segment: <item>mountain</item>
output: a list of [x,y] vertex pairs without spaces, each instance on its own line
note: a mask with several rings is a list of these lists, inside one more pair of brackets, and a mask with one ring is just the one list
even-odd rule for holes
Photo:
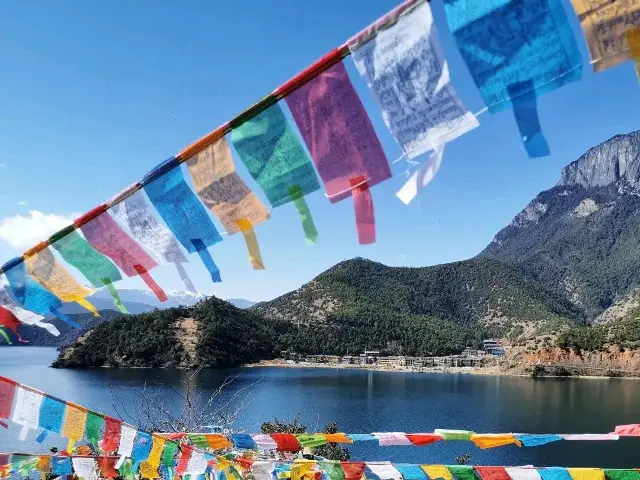
[[[272,319],[288,320],[331,337],[336,336],[357,349],[378,348],[391,352],[408,354],[455,353],[493,334],[515,338],[553,332],[563,325],[582,324],[581,312],[565,299],[547,289],[518,267],[482,258],[423,268],[390,267],[368,260],[358,258],[338,264],[299,289],[271,301],[257,304],[252,310]],[[342,350],[339,345],[334,349]]]
[[233,298],[231,299],[227,299],[227,301],[238,308],[247,309],[251,307],[257,303],[246,299],[238,298]]
[[236,307],[213,296],[191,307],[177,307],[134,315],[126,316],[104,323],[89,331],[74,344],[63,350],[52,366],[60,368],[79,368],[109,366],[116,367],[230,367],[263,359],[271,359],[281,350],[279,338],[286,338],[286,331],[290,323],[266,320],[256,313]]
[[584,311],[589,321],[614,320],[640,304],[640,295],[637,289],[640,284],[640,130],[624,135],[618,135],[589,150],[577,160],[565,167],[556,186],[541,193],[503,229],[493,239],[480,256],[520,266],[549,289],[556,291]]

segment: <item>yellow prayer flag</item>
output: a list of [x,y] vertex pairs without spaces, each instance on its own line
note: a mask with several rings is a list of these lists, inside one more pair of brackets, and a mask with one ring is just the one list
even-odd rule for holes
[[140,471],[140,478],[146,478],[151,479],[160,478],[160,475],[158,473],[158,466],[153,466],[147,461],[141,462],[139,467]]
[[424,471],[431,480],[435,480],[436,479],[441,478],[445,480],[453,480],[453,477],[451,473],[445,466],[439,465],[421,465],[422,470]]
[[631,57],[627,42],[626,32],[640,25],[640,3],[636,1],[587,0],[570,0],[578,17],[587,43],[595,72],[602,71],[627,60]]
[[157,474],[157,469],[161,461],[161,457],[166,440],[165,438],[154,435],[152,435],[152,447],[149,455],[146,461],[150,467],[155,469]]
[[28,272],[35,280],[59,298],[64,302],[76,302],[88,310],[95,316],[99,316],[97,309],[85,299],[96,291],[80,285],[68,271],[61,265],[56,260],[52,252],[47,248],[36,253],[26,252],[24,261]]
[[312,460],[296,460],[291,467],[291,480],[303,480],[309,476],[313,478],[317,462]]
[[567,469],[573,480],[605,480],[604,472],[602,469],[590,468],[569,468]]
[[61,434],[62,436],[76,441],[82,439],[84,432],[87,415],[87,411],[83,408],[67,402],[65,412],[65,416]]
[[521,447],[522,445],[520,441],[515,438],[513,434],[473,434],[469,439],[477,445],[480,448],[484,449],[497,447],[506,445],[511,444],[515,444]]
[[626,32],[626,40],[629,47],[629,53],[634,62],[637,75],[640,80],[640,27],[636,27]]

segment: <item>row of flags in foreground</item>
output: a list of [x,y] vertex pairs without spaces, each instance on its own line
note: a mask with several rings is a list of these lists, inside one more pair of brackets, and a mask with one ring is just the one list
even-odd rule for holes
[[168,480],[183,478],[202,480],[250,480],[415,480],[640,480],[640,472],[636,469],[611,469],[548,467],[539,468],[528,466],[522,467],[402,464],[389,462],[373,462],[313,460],[299,459],[292,461],[268,460],[255,460],[249,457],[229,455],[225,456],[207,455],[199,462],[185,465],[182,470],[179,463],[169,466],[162,460],[158,460],[158,466],[136,472],[129,462],[116,469],[114,457],[29,455],[19,454],[0,454],[0,479],[16,473],[26,476],[33,471],[64,477],[72,475],[87,480],[121,477],[126,479],[143,478],[162,478]]
[[[11,288],[0,294],[0,324],[16,333],[19,322],[41,326],[56,335],[56,328],[42,322],[44,316],[53,315],[74,326],[78,326],[60,311],[63,302],[76,302],[97,316],[97,311],[87,298],[98,288],[107,287],[119,311],[126,311],[113,285],[124,276],[139,276],[162,302],[168,297],[149,272],[160,263],[173,264],[189,290],[195,290],[184,268],[188,253],[197,253],[216,283],[222,276],[208,249],[223,240],[206,209],[219,219],[227,234],[242,234],[254,269],[265,268],[254,227],[270,218],[270,211],[237,174],[230,146],[264,193],[272,209],[292,202],[298,211],[307,242],[315,243],[318,233],[304,197],[323,186],[331,204],[352,197],[359,241],[364,244],[375,242],[375,218],[370,188],[392,177],[390,166],[371,121],[350,79],[342,59],[351,54],[356,67],[378,101],[384,121],[408,160],[431,151],[430,156],[413,174],[397,195],[408,204],[436,173],[442,161],[444,145],[478,126],[478,119],[465,108],[452,86],[429,4],[424,0],[409,0],[235,118],[156,167],[141,180],[83,216],[67,227],[1,267]],[[448,26],[490,113],[512,108],[527,152],[534,158],[550,153],[538,117],[535,97],[581,78],[582,66],[579,50],[561,0],[443,0]],[[594,69],[598,72],[631,58],[640,62],[640,0],[572,0],[590,49]],[[92,287],[85,287],[69,273],[62,261],[78,270]],[[285,114],[285,103],[300,135]]]
[[[330,443],[350,444],[355,442],[376,441],[382,446],[405,445],[426,445],[440,441],[471,441],[481,448],[490,448],[513,444],[526,447],[542,445],[561,440],[616,440],[621,436],[640,437],[640,424],[618,426],[612,434],[478,434],[473,431],[438,429],[431,433],[414,433],[392,432],[367,434],[323,433],[311,433],[299,434],[275,433],[270,435],[238,433],[229,435],[205,433],[184,433],[170,434],[146,432],[116,419],[88,409],[82,406],[56,398],[7,378],[0,377],[0,419],[8,419],[21,427],[20,439],[25,440],[30,430],[40,431],[36,441],[42,443],[51,431],[69,440],[65,455],[51,463],[50,468],[62,461],[70,470],[69,456],[74,452],[75,442],[85,439],[98,451],[102,452],[102,459],[112,458],[113,468],[142,474],[145,479],[152,470],[156,476],[160,464],[173,470],[177,476],[192,471],[196,465],[204,470],[210,461],[216,458],[212,452],[227,450],[241,450],[295,452],[308,448],[314,448]],[[38,457],[29,457],[29,463]],[[6,464],[17,463],[6,460]]]

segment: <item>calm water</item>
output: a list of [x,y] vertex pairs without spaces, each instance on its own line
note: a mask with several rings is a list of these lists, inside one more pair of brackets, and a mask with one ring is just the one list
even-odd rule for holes
[[[428,432],[436,428],[468,428],[478,432],[575,433],[600,433],[612,431],[616,424],[640,423],[640,383],[634,380],[534,379],[483,376],[394,373],[302,368],[296,369],[257,368],[245,370],[228,391],[250,386],[246,390],[253,399],[244,409],[236,427],[255,433],[262,422],[277,416],[290,420],[297,412],[311,430],[335,419],[343,431],[351,433],[368,433],[378,431]],[[55,357],[54,349],[28,347],[2,347],[0,351],[0,374],[96,410],[113,414],[111,390],[115,391],[125,404],[132,402],[129,388],[147,385],[162,394],[169,404],[175,397],[168,386],[179,389],[186,372],[167,370],[56,370],[47,367]],[[374,445],[351,447],[353,458],[419,463],[452,463],[457,455],[470,452],[473,464],[592,466],[630,468],[640,466],[640,439],[623,439],[616,442],[561,442],[534,448],[503,447],[484,451],[467,442],[446,442],[423,447],[378,447]],[[17,440],[18,430],[13,426],[8,430],[0,429],[0,451],[40,451],[56,443],[52,438],[43,446],[28,441],[24,443]],[[240,371],[202,371],[197,378],[199,388],[205,391],[213,390],[229,375]]]

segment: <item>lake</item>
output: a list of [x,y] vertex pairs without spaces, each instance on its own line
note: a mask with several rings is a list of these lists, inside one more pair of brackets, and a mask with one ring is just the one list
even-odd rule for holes
[[[262,422],[278,417],[289,420],[299,413],[302,421],[312,430],[335,419],[342,431],[349,433],[369,433],[379,431],[429,432],[437,428],[470,429],[480,433],[522,432],[527,433],[607,433],[619,424],[640,423],[640,384],[637,380],[614,379],[536,379],[512,377],[382,372],[302,368],[250,368],[243,370],[211,370],[198,372],[197,387],[204,392],[214,391],[229,375],[241,374],[225,391],[233,407],[246,402],[246,393],[251,400],[242,411],[235,427],[250,433],[257,432]],[[0,374],[57,396],[108,414],[115,414],[112,390],[128,409],[138,398],[131,390],[145,385],[167,403],[175,403],[175,390],[180,390],[182,381],[189,372],[174,370],[133,369],[129,370],[59,370],[47,368],[56,355],[55,349],[34,347],[1,347],[0,352]],[[456,456],[469,452],[472,464],[483,465],[589,466],[631,468],[639,466],[640,439],[622,439],[618,441],[559,442],[535,448],[503,447],[482,451],[470,442],[444,442],[422,447],[379,447],[375,444],[351,446],[352,458],[417,463],[454,463]],[[8,430],[0,428],[0,451],[44,452],[49,446],[65,444],[51,434],[43,446],[33,442],[34,432],[25,443],[18,441],[18,428],[13,424]],[[240,395],[233,399],[232,394],[239,391]]]

